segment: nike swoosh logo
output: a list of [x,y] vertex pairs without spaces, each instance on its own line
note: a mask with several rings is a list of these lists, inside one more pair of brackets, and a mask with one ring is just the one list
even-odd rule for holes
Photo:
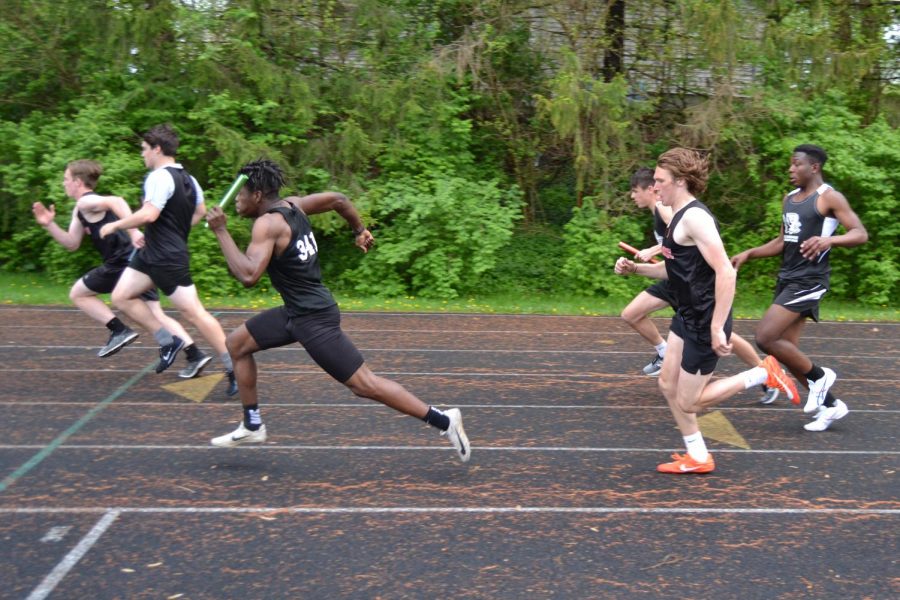
[[231,437],[232,441],[239,441],[248,437],[250,437],[249,435],[237,436],[232,435]]
[[688,472],[695,471],[702,467],[702,464],[701,466],[693,467],[687,467],[683,464],[679,466],[679,469],[683,472]]

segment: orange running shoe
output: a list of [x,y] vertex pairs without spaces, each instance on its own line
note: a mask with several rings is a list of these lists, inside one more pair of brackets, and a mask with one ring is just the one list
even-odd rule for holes
[[701,463],[695,460],[688,454],[682,455],[675,453],[672,454],[673,462],[660,464],[657,468],[658,471],[664,473],[682,474],[697,473],[707,473],[712,472],[715,468],[715,464],[711,453],[705,462]]
[[768,377],[765,385],[770,388],[774,387],[784,392],[792,403],[796,405],[800,405],[800,395],[796,386],[793,381],[782,368],[774,356],[768,355],[760,365],[767,371]]

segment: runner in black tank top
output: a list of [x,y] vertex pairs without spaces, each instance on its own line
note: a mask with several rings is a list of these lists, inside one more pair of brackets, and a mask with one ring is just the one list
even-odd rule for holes
[[675,148],[660,156],[654,175],[655,188],[663,205],[671,207],[674,212],[663,241],[664,264],[639,264],[621,257],[614,268],[617,274],[637,273],[668,280],[678,301],[677,312],[671,323],[666,354],[660,375],[659,384],[683,438],[687,454],[673,454],[673,461],[657,465],[658,472],[674,474],[709,473],[715,469],[715,462],[707,449],[697,421],[697,413],[712,406],[745,389],[763,384],[786,391],[790,389],[783,372],[770,356],[762,364],[736,376],[710,381],[719,357],[730,353],[731,307],[734,293],[735,273],[724,250],[715,219],[706,206],[694,198],[705,189],[708,168],[706,159],[691,149]]
[[[830,277],[830,251],[834,246],[852,247],[865,243],[868,238],[865,228],[842,194],[823,182],[822,169],[828,157],[823,148],[805,143],[794,149],[789,170],[790,180],[798,188],[786,196],[782,203],[782,227],[779,236],[760,246],[743,251],[731,259],[737,269],[747,260],[781,255],[782,261],[775,289],[774,300],[757,327],[756,340],[760,348],[775,355],[809,391],[803,411],[814,415],[814,420],[803,427],[809,431],[823,431],[850,412],[847,405],[833,395],[830,391],[838,376],[832,369],[814,364],[798,347],[798,341],[807,318],[818,321],[820,299],[827,293]],[[839,223],[847,230],[843,235],[834,235]]]
[[[95,320],[104,324],[110,332],[108,341],[98,353],[100,357],[111,356],[138,337],[137,333],[124,324],[97,295],[113,291],[126,267],[133,251],[132,236],[139,240],[140,232],[117,231],[113,234],[102,238],[100,231],[103,226],[131,214],[130,208],[121,197],[97,195],[93,190],[102,172],[101,164],[90,160],[77,160],[70,162],[65,171],[63,181],[66,195],[76,200],[68,231],[63,231],[54,222],[55,212],[52,206],[49,210],[38,202],[34,203],[33,210],[38,223],[45,227],[55,240],[72,252],[80,246],[86,232],[93,245],[103,258],[103,264],[90,270],[73,284],[69,294],[75,306]],[[140,295],[139,300],[143,302],[152,313],[178,331],[184,331],[179,324],[164,314],[159,304],[159,297],[154,288]]]
[[[679,303],[668,280],[663,279],[653,284],[640,293],[626,306],[621,315],[624,321],[648,342],[655,347],[656,353],[651,361],[643,370],[644,375],[657,376],[661,370],[667,345],[650,317],[655,312],[669,306],[677,309]],[[661,252],[669,221],[672,217],[671,208],[661,205],[654,189],[653,170],[644,168],[637,171],[632,177],[631,183],[632,187],[631,196],[638,208],[652,209],[654,223],[652,231],[658,245],[641,251],[637,256],[647,259]],[[730,336],[734,354],[751,367],[758,365],[761,360],[751,344],[736,334]],[[779,393],[778,388],[770,388],[762,385],[763,394],[758,401],[763,404],[770,404],[775,401]]]
[[358,396],[373,399],[405,414],[419,418],[443,431],[463,462],[469,461],[470,449],[459,409],[443,411],[430,407],[397,383],[377,376],[370,371],[359,352],[340,327],[340,313],[331,294],[321,281],[317,245],[306,215],[333,210],[345,219],[354,231],[355,245],[366,253],[375,240],[362,223],[354,206],[344,195],[328,192],[301,197],[278,198],[285,177],[274,162],[262,160],[248,164],[240,171],[249,178],[235,200],[237,214],[255,220],[251,234],[251,242],[245,253],[239,250],[227,230],[225,216],[219,207],[212,207],[206,218],[215,233],[231,273],[247,287],[254,285],[266,270],[285,302],[284,306],[268,310],[252,318],[228,336],[228,348],[234,362],[244,416],[236,431],[210,440],[213,445],[223,447],[263,442],[268,438],[258,405],[256,352],[299,342],[318,365]]
[[327,287],[322,284],[317,245],[307,216],[294,206],[288,207],[274,207],[267,212],[281,214],[291,229],[291,239],[285,251],[279,255],[273,255],[267,268],[272,284],[282,297],[287,313],[292,318],[334,306],[336,302]]
[[[715,229],[718,235],[719,228],[714,216],[703,203],[694,200],[674,214],[663,241],[665,264],[668,280],[677,301],[677,311],[686,326],[702,339],[709,340],[710,329],[715,303],[715,293],[716,275],[696,245],[683,246],[674,241],[674,232],[684,216],[690,209],[701,210],[708,214],[715,224]],[[732,316],[729,310],[728,323]]]

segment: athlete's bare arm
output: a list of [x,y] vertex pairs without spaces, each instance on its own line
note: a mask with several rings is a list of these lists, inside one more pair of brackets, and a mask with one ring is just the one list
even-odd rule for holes
[[291,196],[283,199],[309,215],[323,213],[333,210],[339,214],[350,226],[354,232],[359,232],[355,237],[354,244],[366,253],[371,247],[375,240],[371,233],[364,226],[358,212],[352,202],[343,194],[335,192],[322,192],[301,197]]
[[77,207],[73,209],[72,215],[68,230],[64,230],[55,223],[55,205],[51,205],[49,209],[39,202],[35,202],[32,206],[32,210],[38,223],[47,230],[50,235],[67,250],[71,252],[77,250],[80,246],[84,233],[83,227],[77,216]]
[[816,208],[820,214],[832,216],[846,229],[844,234],[825,237],[813,236],[801,243],[800,249],[803,256],[809,260],[813,260],[821,253],[835,246],[842,247],[853,247],[865,243],[868,239],[868,234],[860,219],[852,209],[844,195],[836,190],[830,189],[816,199]]
[[274,213],[262,215],[254,221],[250,240],[246,253],[240,251],[227,229],[225,216],[220,207],[214,205],[208,212],[207,221],[216,236],[231,273],[247,288],[256,284],[266,269],[276,248],[276,243],[280,241],[280,249],[282,252],[290,238],[290,228],[282,216]]

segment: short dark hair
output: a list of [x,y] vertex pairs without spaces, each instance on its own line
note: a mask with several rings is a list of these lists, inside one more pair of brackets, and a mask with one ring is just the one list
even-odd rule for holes
[[251,192],[260,191],[265,199],[270,199],[278,196],[280,188],[285,185],[285,177],[280,167],[273,161],[265,159],[259,159],[245,165],[240,169],[239,173],[247,176],[248,180],[245,185]]
[[793,153],[804,153],[810,158],[811,162],[819,164],[820,168],[824,166],[828,158],[826,151],[819,146],[811,144],[801,144],[794,148]]
[[654,175],[654,170],[646,167],[642,167],[635,171],[631,178],[630,183],[631,190],[639,186],[642,189],[647,189],[655,184]]
[[69,172],[72,178],[79,180],[88,188],[93,190],[103,172],[102,165],[95,161],[87,159],[80,159],[69,162],[66,168]]
[[179,138],[177,133],[171,125],[167,124],[162,124],[153,127],[143,134],[142,138],[151,148],[159,146],[165,156],[175,157],[179,146]]

